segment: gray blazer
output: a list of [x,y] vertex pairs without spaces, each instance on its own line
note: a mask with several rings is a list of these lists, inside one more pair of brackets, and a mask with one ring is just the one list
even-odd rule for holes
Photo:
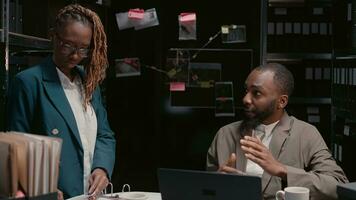
[[[290,116],[286,112],[272,132],[272,138],[269,147],[272,154],[277,160],[285,165],[287,169],[287,186],[302,186],[310,189],[311,200],[322,199],[337,199],[336,185],[340,183],[346,183],[348,180],[343,171],[336,163],[322,137],[318,131],[314,126]],[[211,171],[215,171],[228,160],[231,153],[236,153],[237,158],[236,167],[239,170],[245,172],[247,160],[240,146],[241,135],[239,132],[239,127],[242,121],[238,121],[227,125],[221,128],[216,135],[207,153],[207,170]],[[264,199],[274,199],[276,191],[282,189],[282,180],[278,177],[269,175],[266,171],[262,176],[262,189]]]

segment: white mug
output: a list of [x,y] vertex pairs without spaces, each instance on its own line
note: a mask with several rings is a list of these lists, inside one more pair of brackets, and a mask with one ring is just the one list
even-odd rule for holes
[[309,200],[309,189],[304,187],[287,187],[283,190],[285,191],[281,190],[280,190],[276,192],[276,200]]

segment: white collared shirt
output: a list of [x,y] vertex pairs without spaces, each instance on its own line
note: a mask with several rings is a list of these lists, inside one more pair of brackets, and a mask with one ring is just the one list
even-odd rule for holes
[[78,75],[74,78],[73,82],[61,71],[57,67],[56,69],[62,86],[75,118],[79,133],[83,149],[84,154],[83,159],[83,181],[84,189],[83,187],[84,194],[87,194],[89,185],[89,178],[90,178],[94,152],[97,133],[97,120],[95,112],[91,104],[87,105],[86,111],[83,104],[84,90],[80,76]]
[[[262,142],[269,150],[269,145],[271,141],[272,135],[272,131],[279,121],[277,121],[271,124],[267,125],[260,124],[262,125],[260,126],[264,126],[265,130],[265,135],[262,140]],[[246,173],[249,174],[256,175],[262,177],[262,175],[264,171],[259,165],[248,159],[247,158]],[[252,135],[255,135],[255,131],[254,129]]]

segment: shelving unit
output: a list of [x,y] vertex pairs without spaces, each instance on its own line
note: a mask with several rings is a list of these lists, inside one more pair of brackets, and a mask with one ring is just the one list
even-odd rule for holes
[[332,41],[333,29],[331,13],[332,13],[332,2],[328,0],[269,0],[267,30],[267,53],[265,58],[266,62],[275,62],[283,64],[293,73],[295,80],[295,89],[286,110],[291,114],[302,120],[306,121],[316,126],[322,135],[327,144],[330,146],[331,125],[331,86],[332,50]]
[[[49,39],[32,36],[18,33],[10,32],[8,33],[9,45],[13,46],[24,47],[22,48],[45,49],[51,49],[51,42]],[[3,29],[0,29],[0,34],[3,34]]]
[[353,151],[354,153],[356,149],[356,66],[356,29],[354,25],[356,23],[354,14],[356,7],[356,0],[334,0],[333,3],[334,8],[333,19],[334,25],[335,23],[333,41],[334,45],[332,61],[333,59],[332,80],[332,136],[331,134],[332,150],[333,154],[337,161],[342,167],[346,174],[350,182],[356,181],[356,176]]
[[314,98],[298,97],[291,97],[290,102],[292,104],[314,104],[327,105],[331,105],[331,98],[321,98],[323,97],[318,98]]
[[356,180],[356,174],[354,171],[353,156],[351,152],[355,152],[356,134],[356,107],[355,109],[356,101],[356,57],[354,53],[347,54],[343,52],[335,54],[333,64],[332,98],[333,126],[332,142],[333,144],[333,154],[344,170],[350,180]]
[[[16,56],[19,52],[31,50],[42,51],[41,54],[42,56],[44,50],[48,52],[52,49],[51,41],[48,39],[29,35],[21,33],[11,32],[8,30],[23,31],[21,24],[14,29],[13,25],[14,21],[14,17],[10,16],[22,16],[22,5],[23,1],[18,0],[14,1],[6,0],[2,0],[1,7],[2,24],[0,31],[1,38],[0,45],[0,113],[0,131],[3,131],[5,129],[6,111],[5,113],[6,99],[6,95],[9,83],[11,77],[19,71],[27,67],[30,62],[22,56],[22,58]],[[16,19],[16,21],[20,21],[20,19]],[[36,53],[32,52],[33,56]],[[23,53],[24,56],[28,53]],[[15,11],[17,13],[11,13]],[[17,8],[19,9],[12,9]]]
[[268,53],[267,56],[267,61],[270,62],[291,62],[295,61],[312,60],[331,60],[332,58],[332,54],[330,53]]

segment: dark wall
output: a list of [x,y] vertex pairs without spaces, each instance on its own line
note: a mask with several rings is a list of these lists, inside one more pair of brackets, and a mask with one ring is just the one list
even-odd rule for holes
[[[148,65],[163,69],[168,49],[177,47],[184,48],[199,48],[205,44],[209,38],[219,31],[222,24],[247,24],[247,43],[237,44],[222,44],[219,36],[208,46],[213,52],[203,51],[195,60],[200,62],[217,60],[223,64],[222,80],[234,82],[236,108],[240,105],[243,82],[251,67],[260,64],[261,32],[261,4],[260,0],[246,1],[240,1],[238,6],[232,6],[230,1],[220,2],[194,1],[160,1],[111,1],[111,8],[108,14],[107,31],[109,40],[108,45],[111,65],[105,85],[105,93],[109,120],[112,128],[116,132],[117,144],[117,156],[113,180],[116,192],[121,190],[121,186],[125,183],[131,184],[133,190],[158,191],[156,176],[157,167],[182,168],[204,170],[206,152],[216,132],[221,126],[239,119],[239,113],[237,109],[236,117],[215,118],[215,110],[211,108],[194,108],[187,106],[172,106],[171,101],[174,96],[170,94],[168,85],[169,81],[164,74],[143,67],[140,76],[115,78],[113,65],[116,58],[139,57],[142,65]],[[156,8],[160,24],[161,25],[137,31],[131,29],[119,31],[114,17],[114,13],[127,11],[131,8]],[[178,41],[178,15],[182,12],[190,12],[197,13],[197,41]],[[227,51],[220,53],[214,54],[214,49],[250,49],[239,53],[232,54]],[[203,96],[197,97],[205,100]],[[207,91],[212,94],[213,90]]]
[[[115,191],[120,191],[123,184],[128,182],[133,190],[158,191],[156,172],[158,167],[180,168],[204,170],[206,152],[217,130],[224,125],[239,119],[239,109],[243,88],[243,82],[251,68],[261,62],[262,26],[261,19],[266,20],[261,14],[262,9],[261,0],[239,1],[237,6],[229,1],[211,2],[198,0],[194,1],[166,1],[162,0],[148,1],[129,0],[117,1],[112,0],[110,7],[97,5],[92,1],[36,1],[20,1],[23,11],[23,22],[22,33],[29,35],[46,38],[58,9],[69,3],[77,2],[94,10],[99,14],[103,22],[108,38],[108,50],[110,65],[106,79],[103,85],[103,92],[110,124],[116,134],[117,144],[116,164],[112,181],[115,187]],[[236,117],[215,117],[213,88],[207,89],[203,92],[206,96],[200,95],[194,91],[178,94],[170,94],[167,76],[159,72],[143,67],[140,76],[115,78],[114,65],[114,59],[129,57],[139,57],[142,65],[148,65],[163,69],[169,48],[192,48],[199,49],[214,35],[219,31],[221,25],[244,24],[247,28],[247,42],[238,44],[222,44],[220,35],[207,46],[210,50],[203,50],[194,61],[199,62],[222,62],[222,81],[233,81],[236,112]],[[127,11],[131,8],[156,9],[160,24],[161,25],[137,31],[133,29],[119,31],[115,18],[115,13]],[[182,12],[197,12],[197,40],[185,41],[178,41],[178,15]],[[194,101],[202,104],[203,108],[194,108],[188,105]],[[1,91],[0,105],[3,105],[5,100],[4,91]],[[12,46],[10,51],[18,51]],[[0,81],[4,80],[2,71]],[[0,118],[0,127],[4,120]],[[236,52],[235,49],[244,49]],[[170,104],[175,101],[174,107]]]

